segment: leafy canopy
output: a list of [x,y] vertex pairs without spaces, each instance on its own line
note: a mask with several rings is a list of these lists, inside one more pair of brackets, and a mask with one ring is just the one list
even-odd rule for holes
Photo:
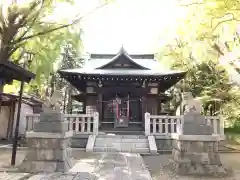
[[[214,107],[214,111],[221,114],[227,121],[232,123],[233,126],[238,126],[240,119],[240,103],[239,105],[240,91],[238,80],[232,75],[239,75],[239,67],[240,69],[238,50],[240,49],[239,42],[239,27],[238,22],[240,19],[240,5],[237,0],[225,1],[227,0],[205,0],[199,1],[191,0],[187,2],[179,1],[179,6],[186,9],[188,16],[184,21],[180,23],[175,40],[167,45],[160,53],[162,59],[174,59],[171,64],[174,68],[187,70],[188,72],[184,85],[185,91],[191,91],[198,98],[202,99],[205,110],[210,106]],[[181,83],[174,88],[176,89],[183,88]],[[174,90],[174,96],[177,96],[175,92],[182,92]]]

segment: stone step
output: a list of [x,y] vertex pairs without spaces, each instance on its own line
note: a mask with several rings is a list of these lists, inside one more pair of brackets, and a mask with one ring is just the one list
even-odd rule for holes
[[148,143],[148,139],[119,139],[103,138],[96,138],[96,141],[94,142],[106,144],[117,143]]
[[114,147],[94,147],[93,150],[95,152],[122,152],[137,153],[147,153],[151,152],[149,150],[149,148],[137,148],[121,147],[118,148]]
[[98,138],[109,138],[116,139],[114,138],[118,139],[119,137],[119,139],[123,138],[134,139],[146,139],[146,136],[144,135],[117,135],[105,134],[101,134],[96,137]]
[[142,135],[98,135],[96,138],[93,150],[95,152],[123,152],[142,153],[148,153],[150,152],[149,148],[149,144],[148,139],[146,136]]
[[139,148],[149,148],[149,145],[146,143],[118,143],[110,144],[106,144],[100,143],[102,144],[95,143],[94,147],[116,147],[116,148],[120,147],[124,147]]

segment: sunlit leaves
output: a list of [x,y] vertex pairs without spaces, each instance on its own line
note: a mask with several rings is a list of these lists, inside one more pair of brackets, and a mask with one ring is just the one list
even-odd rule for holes
[[[239,59],[239,55],[231,56],[227,56],[236,48],[239,53],[239,42],[240,44],[238,33],[239,29],[238,25],[240,18],[240,3],[236,0],[227,1],[225,0],[205,0],[199,1],[190,0],[180,4],[188,13],[188,17],[180,25],[178,31],[177,41],[182,41],[185,46],[177,46],[176,43],[171,44],[166,48],[160,53],[171,57],[175,60],[173,63],[173,67],[180,69],[187,70],[188,72],[185,82],[185,86],[186,90],[191,92],[204,103],[204,108],[212,104],[216,108],[217,112],[221,112],[223,116],[226,120],[231,121],[235,124],[240,125],[240,89],[233,84],[232,84],[231,80],[237,81],[237,74],[228,77],[230,69],[237,73],[237,68],[240,68],[240,63],[237,63],[236,59]],[[215,44],[222,44],[228,48],[221,53],[214,48]],[[221,64],[222,57],[225,57],[225,64]],[[234,59],[233,63],[228,63]]]
[[[31,71],[36,74],[35,80],[31,82],[29,86],[26,86],[25,90],[29,91],[33,91],[37,90],[38,92],[43,93],[45,88],[47,85],[46,81],[51,73],[56,71],[56,65],[61,53],[62,49],[66,44],[71,44],[78,52],[81,44],[80,27],[69,26],[49,33],[44,33],[39,36],[37,34],[40,32],[47,32],[52,29],[57,28],[63,24],[68,23],[66,20],[53,15],[54,21],[50,22],[46,21],[48,16],[52,15],[59,2],[73,5],[73,1],[63,0],[57,0],[23,1],[10,1],[1,1],[0,8],[0,61],[7,60],[11,60],[18,64],[18,63],[22,58],[22,54],[26,51],[34,53],[33,61],[26,67]],[[11,87],[18,85],[14,82],[13,86],[5,88],[6,92],[11,91]]]

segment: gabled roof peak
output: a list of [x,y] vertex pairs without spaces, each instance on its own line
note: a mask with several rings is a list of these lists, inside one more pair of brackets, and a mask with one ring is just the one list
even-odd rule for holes
[[122,45],[120,49],[118,54],[128,54],[123,45]]
[[113,57],[109,62],[95,69],[102,69],[106,68],[111,64],[112,64],[119,60],[123,57],[129,61],[130,63],[134,64],[135,68],[140,69],[150,69],[146,67],[145,67],[138,63],[134,61],[135,60],[131,57],[130,56],[123,47],[124,46],[122,46],[118,54]]

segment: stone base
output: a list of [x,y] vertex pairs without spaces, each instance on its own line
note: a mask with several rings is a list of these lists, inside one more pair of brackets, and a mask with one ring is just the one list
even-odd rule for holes
[[210,176],[228,176],[232,174],[232,170],[229,168],[225,168],[222,164],[220,159],[220,155],[218,151],[218,141],[212,141],[190,140],[186,140],[186,138],[181,138],[185,140],[174,139],[173,142],[172,158],[169,163],[169,167],[175,172],[180,175],[187,175]]
[[27,152],[25,158],[23,162],[19,167],[19,170],[25,172],[35,173],[42,172],[66,172],[72,167],[71,150],[69,147],[70,137],[72,136],[72,132],[58,133],[35,132],[28,132],[26,136],[27,136],[27,143],[28,147]]
[[19,170],[23,172],[33,173],[48,172],[46,173],[59,172],[65,172],[69,171],[72,167],[73,166],[72,161],[71,159],[68,159],[64,161],[30,161],[24,160],[20,166],[19,165]]
[[221,177],[230,176],[233,174],[233,170],[230,168],[223,167],[223,165],[219,165],[201,164],[196,164],[194,165],[190,163],[182,162],[177,162],[173,160],[170,160],[168,166],[171,169],[177,174],[183,176],[191,175],[196,176],[208,176]]
[[25,158],[22,163],[19,167],[19,170],[22,172],[38,173],[39,172],[66,172],[73,167],[73,162],[71,156],[71,149],[28,149]]

